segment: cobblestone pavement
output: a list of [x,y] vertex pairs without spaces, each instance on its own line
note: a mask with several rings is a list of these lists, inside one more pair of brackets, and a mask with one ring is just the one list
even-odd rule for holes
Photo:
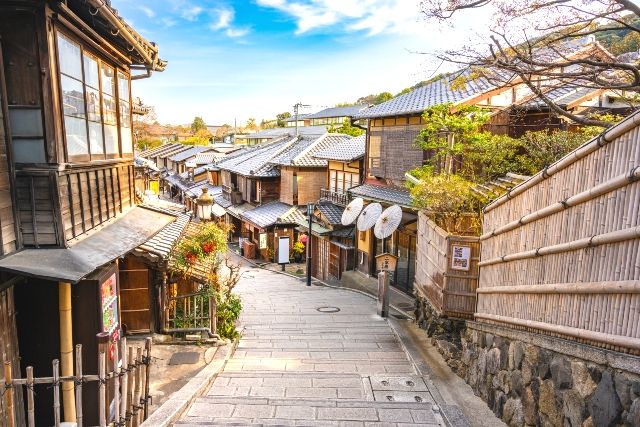
[[306,287],[301,280],[246,265],[243,277],[237,288],[242,297],[244,308],[241,323],[245,329],[237,350],[207,393],[196,400],[177,424],[183,426],[210,425],[261,425],[350,426],[427,426],[444,425],[443,417],[424,378],[419,375],[387,321],[376,316],[375,300],[357,293],[320,286]]

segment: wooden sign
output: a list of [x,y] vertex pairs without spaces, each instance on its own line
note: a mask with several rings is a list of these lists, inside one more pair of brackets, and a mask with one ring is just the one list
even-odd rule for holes
[[267,233],[262,233],[260,234],[259,235],[259,249],[266,249],[268,248],[267,239]]
[[391,271],[391,272],[395,271],[398,257],[388,253],[384,253],[376,256],[376,264],[377,270],[384,271]]
[[451,268],[455,270],[470,271],[471,247],[465,246],[461,246],[453,245],[452,249]]

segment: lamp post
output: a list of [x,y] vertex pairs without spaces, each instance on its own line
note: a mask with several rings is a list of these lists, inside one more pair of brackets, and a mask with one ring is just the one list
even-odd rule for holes
[[202,221],[206,221],[211,220],[213,200],[211,196],[208,192],[208,187],[204,187],[202,190],[202,194],[196,199],[197,209],[198,218]]
[[307,261],[306,265],[307,271],[307,286],[311,286],[311,263],[312,259],[311,254],[312,225],[312,220],[315,207],[314,203],[307,203],[307,212],[309,224],[308,225],[308,230],[307,253]]

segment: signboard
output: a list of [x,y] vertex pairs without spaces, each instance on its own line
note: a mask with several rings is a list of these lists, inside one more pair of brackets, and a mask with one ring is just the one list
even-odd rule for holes
[[155,195],[159,194],[159,181],[157,180],[150,180],[149,183],[149,188]]
[[466,246],[462,246],[452,245],[452,255],[451,268],[455,270],[470,271],[471,247]]
[[118,312],[117,289],[116,273],[114,273],[100,285],[101,293],[102,325],[102,332],[112,333],[117,328],[118,324]]
[[384,253],[376,256],[376,264],[377,270],[382,271],[395,271],[397,263],[397,257],[393,255],[388,253]]
[[268,247],[267,237],[267,233],[262,233],[260,234],[259,235],[259,249],[267,249]]
[[278,264],[289,264],[289,258],[290,238],[289,236],[278,236]]

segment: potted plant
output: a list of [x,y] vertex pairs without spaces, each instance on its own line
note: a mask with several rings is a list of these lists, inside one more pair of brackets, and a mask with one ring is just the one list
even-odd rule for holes
[[293,248],[292,247],[294,261],[298,263],[302,261],[302,258],[305,251],[305,246],[302,242],[298,241],[294,243]]

